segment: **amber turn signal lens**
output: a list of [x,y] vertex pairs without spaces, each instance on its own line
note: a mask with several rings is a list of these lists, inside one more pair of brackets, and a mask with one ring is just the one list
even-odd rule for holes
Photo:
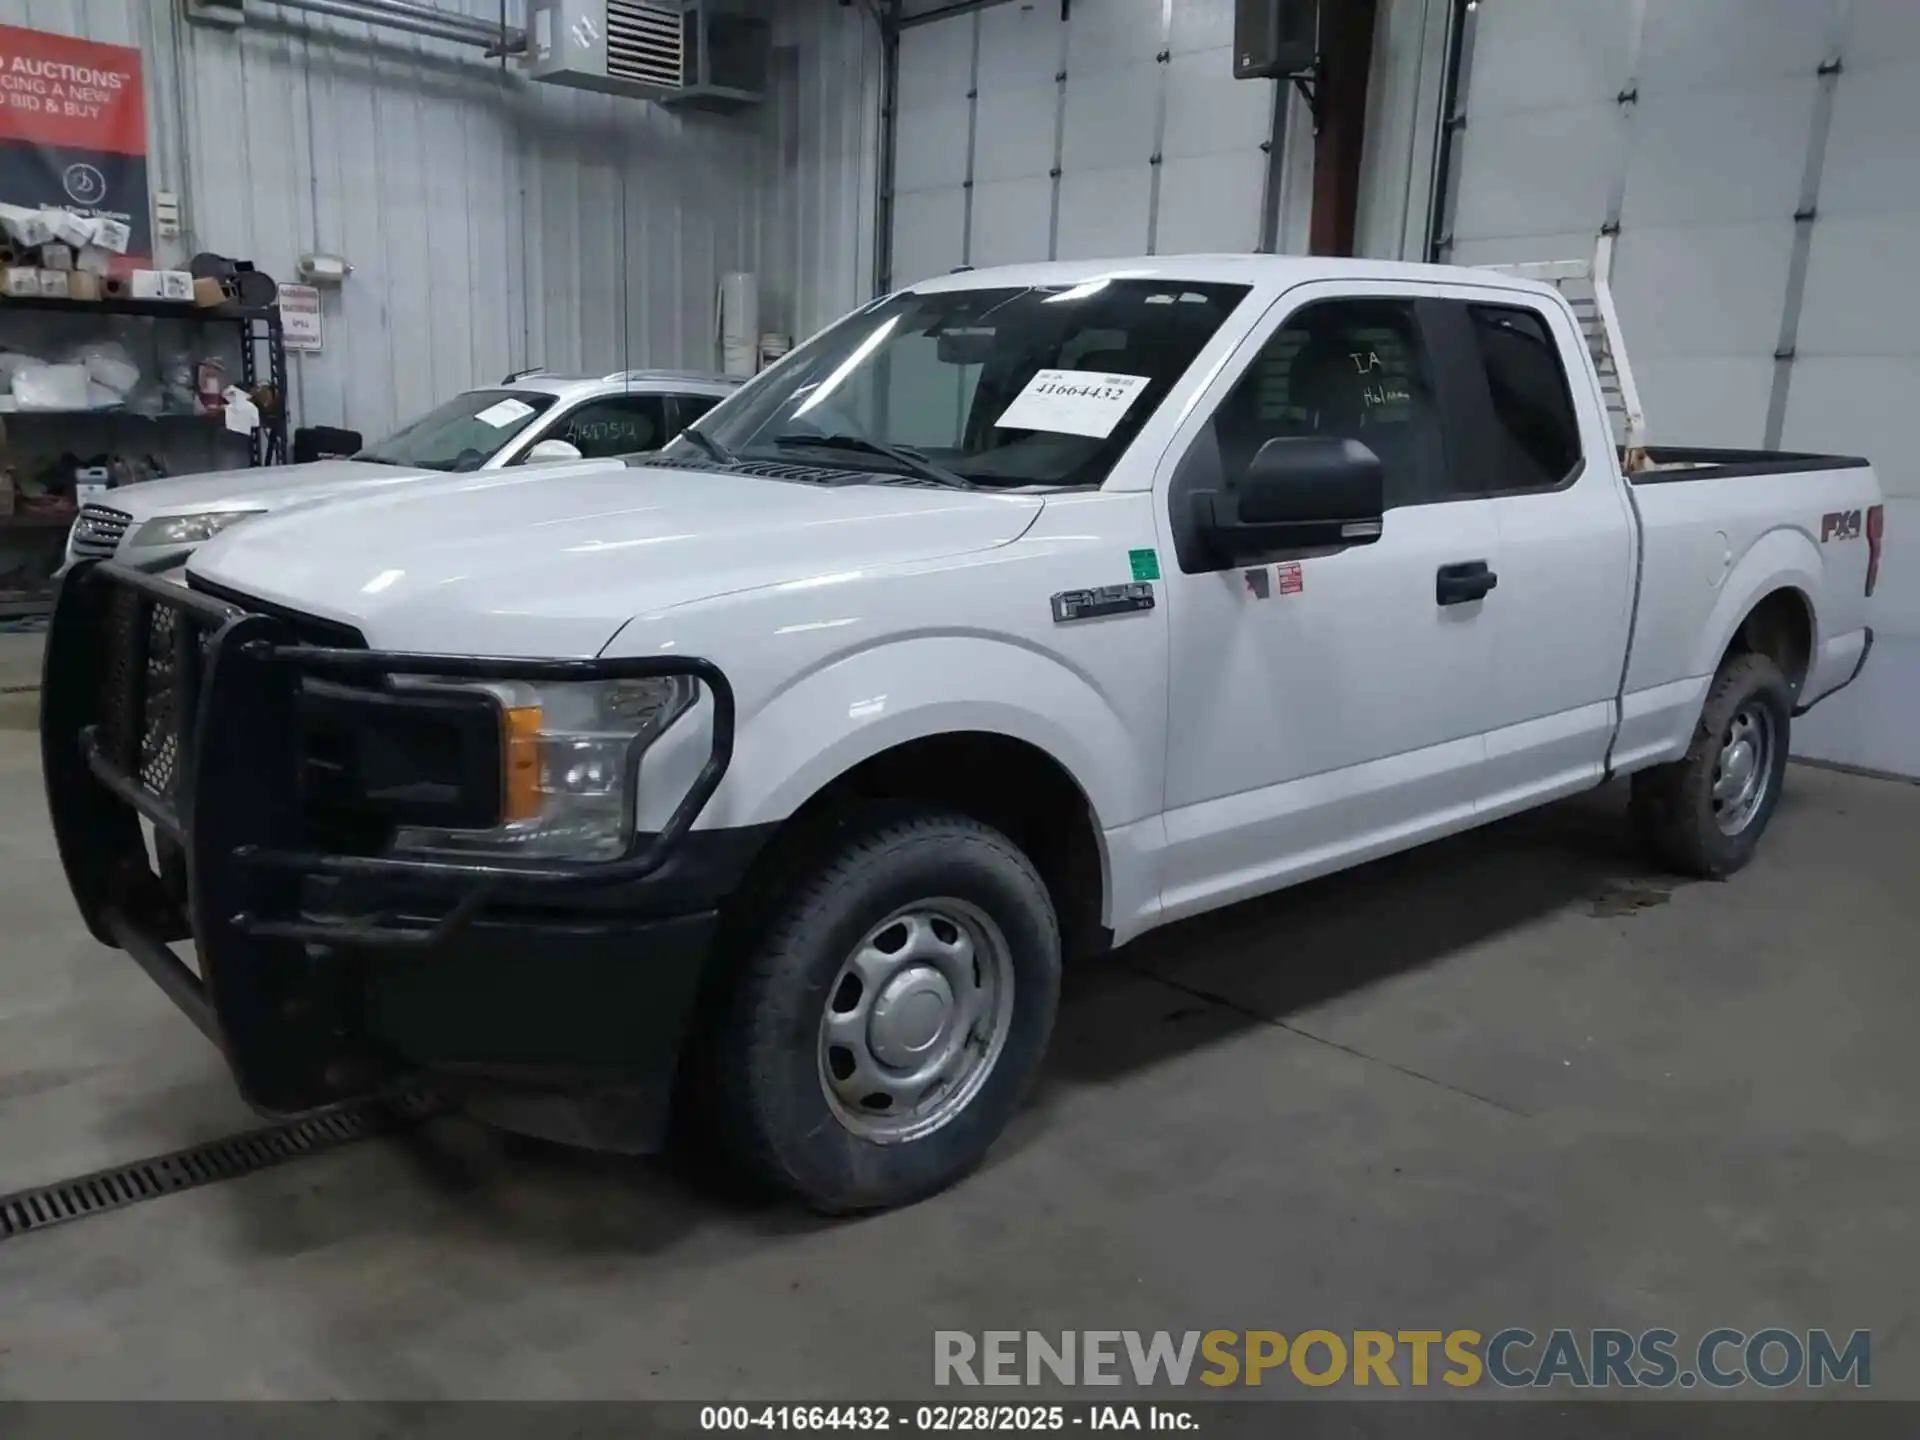
[[534,706],[509,708],[504,711],[503,730],[504,791],[503,820],[510,821],[530,819],[538,815],[541,809],[539,740],[543,719],[542,708]]

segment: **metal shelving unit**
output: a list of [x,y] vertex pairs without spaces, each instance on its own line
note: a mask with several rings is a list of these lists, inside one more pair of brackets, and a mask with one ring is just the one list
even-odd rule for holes
[[[281,319],[277,307],[247,307],[236,304],[206,307],[181,302],[125,299],[77,301],[45,297],[0,297],[0,317],[25,312],[66,315],[81,318],[120,317],[158,319],[198,325],[225,324],[239,327],[241,366],[240,387],[251,392],[263,384],[273,391],[273,406],[262,411],[262,424],[253,431],[250,461],[255,466],[285,464],[288,452],[287,395],[287,363]],[[37,413],[124,415],[124,411],[104,410],[79,412],[16,412],[15,417]],[[182,415],[157,417],[164,419],[198,419],[218,425],[218,417]]]
[[[4,317],[28,314],[62,315],[83,319],[132,318],[174,322],[195,326],[230,325],[238,330],[240,371],[237,384],[251,394],[264,386],[271,390],[271,403],[261,405],[261,422],[247,437],[248,463],[255,466],[281,465],[288,461],[287,362],[281,318],[276,307],[250,307],[232,303],[209,307],[180,302],[121,298],[81,301],[44,297],[0,297],[0,343],[4,340]],[[83,419],[119,426],[142,424],[223,427],[222,416],[175,412],[149,416],[117,408],[64,411],[15,411],[2,416],[8,425],[26,426],[38,419],[70,422]],[[0,534],[33,530],[62,536],[73,521],[73,512],[54,514],[18,512],[0,517]],[[0,596],[0,619],[44,613],[51,605],[51,595],[43,597]]]

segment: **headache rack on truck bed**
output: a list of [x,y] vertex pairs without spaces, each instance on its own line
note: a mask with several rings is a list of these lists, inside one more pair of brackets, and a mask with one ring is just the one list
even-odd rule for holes
[[1648,465],[1648,424],[1620,327],[1610,285],[1614,237],[1602,235],[1591,259],[1479,265],[1475,267],[1549,284],[1559,291],[1573,310],[1595,367],[1625,469],[1631,473]]
[[[683,843],[730,764],[735,706],[725,675],[703,658],[534,660],[371,651],[346,628],[262,610],[109,562],[83,560],[63,579],[48,640],[41,715],[43,772],[59,854],[86,923],[96,939],[126,951],[228,1056],[247,1098],[271,1113],[296,1112],[341,1099],[339,988],[354,981],[341,955],[429,953],[495,904],[538,904],[542,897],[639,881],[661,869]],[[638,834],[620,858],[594,863],[487,861],[388,854],[384,846],[341,844],[339,827],[315,818],[349,789],[360,810],[415,817],[421,804],[468,816],[500,799],[484,777],[498,772],[503,752],[498,703],[480,690],[395,689],[392,677],[580,682],[690,675],[712,699],[709,751],[697,778],[658,833]],[[371,759],[323,768],[313,754],[315,734],[368,738],[364,754],[443,757],[455,783],[376,787]],[[388,911],[377,897],[404,883],[408,905]],[[170,947],[189,936],[196,945],[198,973]],[[347,890],[374,903],[328,904]]]

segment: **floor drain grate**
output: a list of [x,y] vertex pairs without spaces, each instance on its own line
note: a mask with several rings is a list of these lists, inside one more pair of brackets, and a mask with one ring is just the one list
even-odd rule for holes
[[410,1128],[441,1112],[442,1104],[428,1093],[409,1093],[397,1097],[351,1102],[298,1119],[152,1158],[124,1164],[73,1179],[0,1196],[0,1241],[251,1173],[378,1135]]

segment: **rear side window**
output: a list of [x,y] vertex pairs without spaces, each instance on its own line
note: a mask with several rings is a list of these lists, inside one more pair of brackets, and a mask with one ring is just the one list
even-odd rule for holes
[[1581,458],[1579,427],[1559,348],[1542,315],[1524,307],[1470,305],[1470,328],[1484,371],[1496,435],[1487,490],[1493,493],[1553,489],[1569,478]]

